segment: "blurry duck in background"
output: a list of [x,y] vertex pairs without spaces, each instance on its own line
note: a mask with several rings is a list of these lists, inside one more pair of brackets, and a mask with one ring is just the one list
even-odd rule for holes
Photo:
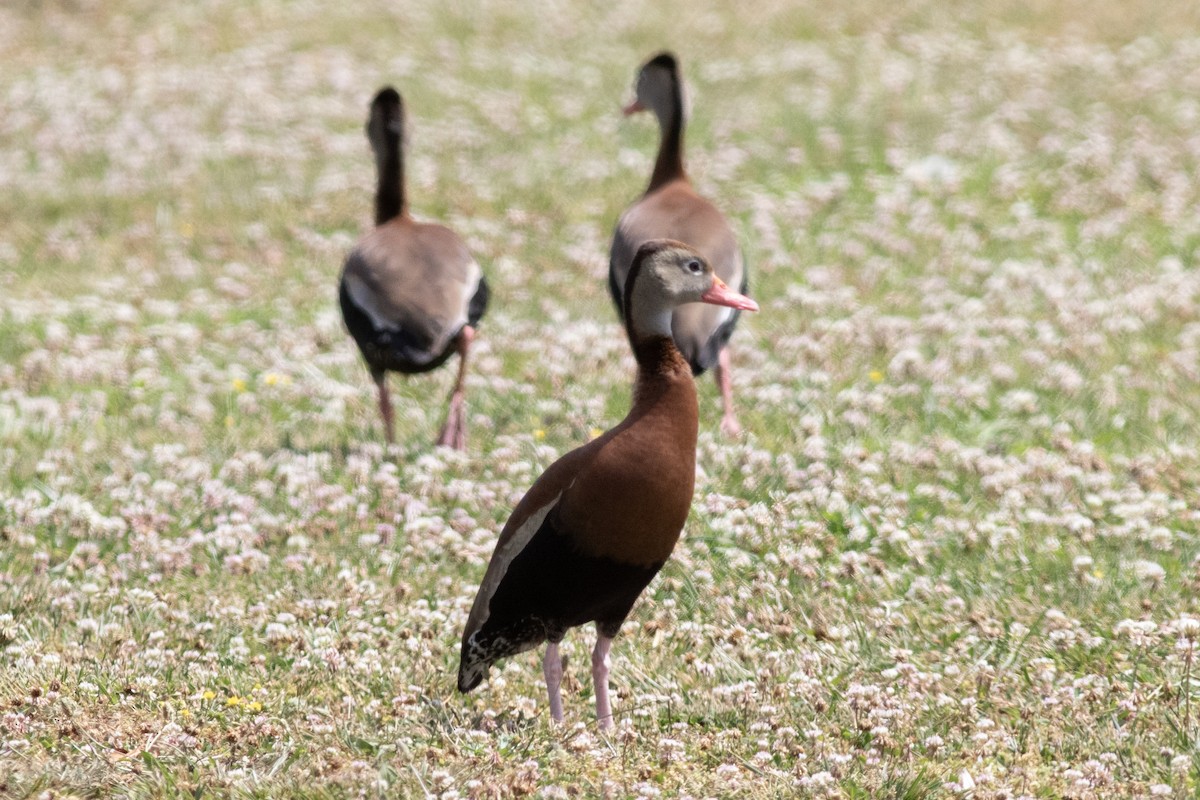
[[[652,111],[659,122],[661,140],[653,172],[645,193],[621,215],[616,227],[610,253],[609,289],[619,314],[622,309],[623,291],[635,253],[644,242],[658,237],[679,240],[697,249],[713,267],[717,276],[744,295],[748,289],[747,269],[733,230],[722,213],[694,189],[683,167],[684,102],[683,85],[677,59],[667,51],[648,60],[638,72],[635,100],[624,108],[626,116],[645,110]],[[727,435],[737,435],[741,429],[733,404],[731,365],[727,345],[740,316],[738,309],[690,303],[675,310],[672,323],[673,339],[696,376],[713,367],[724,410],[720,429]]]
[[417,222],[410,216],[405,192],[403,136],[404,110],[401,96],[393,87],[384,87],[372,101],[366,132],[376,158],[378,182],[375,200],[375,228],[360,239],[345,261],[339,288],[339,298],[345,324],[360,349],[378,389],[378,401],[388,443],[394,442],[394,414],[386,382],[386,371],[414,374],[436,369],[457,352],[460,357],[457,378],[449,399],[446,421],[435,443],[462,450],[466,446],[465,380],[469,350],[489,298],[489,288],[478,264],[456,234],[440,224]]

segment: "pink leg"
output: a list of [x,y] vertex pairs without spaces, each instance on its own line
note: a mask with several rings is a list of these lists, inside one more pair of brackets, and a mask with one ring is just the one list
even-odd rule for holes
[[733,437],[739,435],[742,429],[737,419],[733,404],[732,382],[731,375],[731,361],[728,348],[722,348],[719,354],[718,363],[714,371],[714,377],[721,395],[723,407],[723,416],[721,424],[721,430],[726,436]]
[[474,329],[468,325],[461,330],[457,340],[457,347],[460,357],[459,368],[455,385],[450,396],[446,421],[436,443],[440,446],[448,446],[460,450],[466,450],[466,440],[465,397],[464,389],[469,349],[475,335]]
[[378,388],[378,401],[380,412],[384,422],[386,440],[389,444],[394,443],[394,420],[392,407],[386,381],[386,374],[382,371],[373,375]]
[[609,698],[608,684],[609,666],[609,653],[613,640],[598,633],[597,642],[592,655],[592,674],[594,686],[597,717],[599,728],[606,731],[611,729],[613,725],[613,718]]
[[557,644],[548,643],[543,662],[543,669],[547,687],[551,717],[556,722],[563,722],[563,711],[560,690],[563,673],[562,663]]

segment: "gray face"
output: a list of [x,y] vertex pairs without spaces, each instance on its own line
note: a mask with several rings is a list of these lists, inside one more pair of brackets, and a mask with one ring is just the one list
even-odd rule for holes
[[706,260],[691,248],[668,247],[653,254],[643,268],[644,275],[642,279],[648,283],[661,298],[662,304],[671,307],[697,301],[713,286],[713,270]]

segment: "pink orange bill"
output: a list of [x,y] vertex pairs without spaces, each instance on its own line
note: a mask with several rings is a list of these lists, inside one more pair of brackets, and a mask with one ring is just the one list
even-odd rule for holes
[[646,110],[645,106],[635,99],[627,105],[623,107],[623,112],[624,116],[629,116],[635,113]]
[[759,305],[751,299],[730,289],[723,281],[714,276],[713,286],[701,296],[701,301],[706,303],[724,306],[747,311],[759,311]]

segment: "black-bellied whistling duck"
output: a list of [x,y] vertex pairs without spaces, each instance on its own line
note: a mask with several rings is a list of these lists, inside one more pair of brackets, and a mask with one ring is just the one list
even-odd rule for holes
[[378,184],[375,200],[375,228],[360,239],[345,261],[338,294],[346,326],[358,345],[378,387],[378,400],[388,443],[394,441],[393,411],[386,382],[387,370],[410,374],[429,371],[443,364],[455,351],[460,355],[458,375],[449,400],[446,422],[436,444],[465,449],[466,430],[464,388],[468,351],[488,301],[489,290],[480,268],[460,238],[446,227],[437,224],[416,222],[409,214],[404,184],[403,139],[404,114],[401,97],[393,87],[384,87],[373,99],[366,129],[377,162]]
[[[635,100],[623,109],[626,116],[646,109],[655,113],[661,130],[661,141],[651,180],[643,196],[622,214],[616,227],[610,253],[610,291],[617,310],[621,312],[624,286],[635,253],[643,242],[657,238],[669,238],[685,242],[701,252],[724,283],[747,292],[748,276],[744,260],[732,228],[719,210],[695,191],[683,167],[684,106],[682,80],[676,58],[666,51],[649,60],[639,71]],[[672,329],[676,344],[697,376],[712,367],[723,402],[722,432],[735,436],[740,430],[733,403],[730,358],[726,346],[740,315],[737,310],[689,303],[675,310]]]
[[638,365],[632,408],[621,424],[552,463],[524,496],[505,525],[470,612],[463,637],[458,680],[459,691],[469,692],[484,679],[492,662],[549,642],[543,662],[552,719],[562,720],[560,642],[569,628],[596,621],[598,636],[592,659],[597,715],[601,728],[611,727],[612,714],[608,696],[608,654],[613,639],[636,600],[672,552],[687,517],[693,496],[698,422],[697,398],[691,368],[672,340],[671,313],[683,304],[698,302],[737,309],[758,310],[755,302],[727,288],[698,251],[675,240],[655,240],[642,245],[633,259],[625,282],[623,303],[625,327]]

